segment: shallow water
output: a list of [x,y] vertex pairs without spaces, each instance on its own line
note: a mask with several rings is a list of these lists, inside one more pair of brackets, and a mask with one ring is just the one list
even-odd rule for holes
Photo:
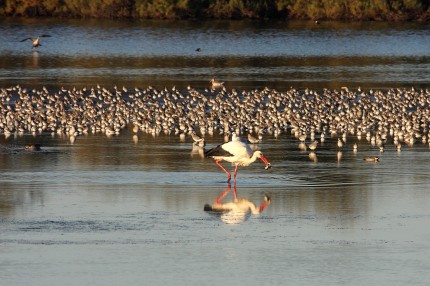
[[[297,140],[283,133],[277,138],[267,135],[259,146],[274,167],[267,172],[261,162],[239,169],[236,188],[237,194],[259,205],[267,193],[273,198],[262,214],[231,218],[203,211],[204,204],[212,204],[227,188],[226,176],[211,160],[202,158],[202,150],[193,147],[189,136],[184,143],[175,135],[152,136],[141,133],[135,144],[130,129],[117,136],[91,135],[78,137],[73,145],[67,137],[46,135],[0,136],[0,285],[193,285],[229,283],[235,285],[427,285],[430,277],[429,185],[429,147],[420,143],[397,150],[390,143],[382,155],[363,138],[356,154],[351,149],[357,139],[350,137],[339,155],[335,138],[329,138],[318,147],[315,160],[308,152],[299,150]],[[36,20],[2,19],[0,27],[0,86],[49,87],[57,90],[61,87],[125,86],[129,88],[153,86],[185,88],[188,84],[201,89],[208,87],[212,77],[225,81],[227,88],[269,88],[286,89],[290,87],[335,88],[342,86],[376,88],[407,86],[428,87],[430,64],[429,52],[430,40],[428,25],[389,23],[321,23],[292,22],[284,23],[236,21],[228,22],[164,22],[154,21],[132,22],[52,19]],[[37,52],[21,39],[38,34],[50,34]],[[42,143],[42,152],[25,151],[23,145],[31,143]],[[209,148],[224,141],[220,135],[206,137]],[[380,157],[380,163],[367,163],[363,158],[375,155]],[[224,201],[233,199],[233,188]]]
[[[259,147],[271,161],[273,168],[267,172],[261,162],[239,170],[237,181],[237,194],[259,205],[267,192],[272,196],[272,203],[259,215],[248,215],[241,223],[229,224],[231,220],[203,211],[203,204],[214,202],[227,186],[225,174],[209,159],[203,159],[193,147],[190,138],[182,142],[175,136],[141,134],[138,144],[133,143],[131,132],[127,131],[119,136],[108,137],[95,135],[81,137],[72,145],[65,138],[46,136],[35,138],[29,135],[2,140],[1,164],[0,248],[1,280],[6,285],[25,285],[31,279],[33,285],[51,285],[61,280],[62,285],[173,284],[182,285],[215,284],[228,282],[238,285],[254,284],[279,285],[287,282],[296,285],[384,285],[427,285],[430,262],[428,254],[430,233],[428,222],[430,218],[428,188],[430,177],[427,171],[429,155],[428,146],[420,144],[403,148],[401,152],[389,149],[381,154],[364,140],[355,155],[352,151],[353,138],[349,138],[339,161],[334,139],[325,141],[317,152],[317,161],[310,161],[308,152],[299,151],[296,140],[285,134],[276,138],[268,136]],[[42,152],[22,151],[22,145],[36,141],[42,144]],[[207,137],[209,148],[222,141],[222,136]],[[363,158],[370,155],[380,155],[380,163],[367,163]],[[230,192],[224,200],[233,199]]]

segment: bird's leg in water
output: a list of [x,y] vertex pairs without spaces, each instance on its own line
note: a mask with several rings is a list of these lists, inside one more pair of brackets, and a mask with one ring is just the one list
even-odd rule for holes
[[216,164],[227,174],[228,178],[227,182],[229,183],[231,179],[231,174],[220,164],[221,160],[216,160]]
[[236,178],[238,169],[238,165],[236,165],[234,172],[234,183],[236,183]]
[[234,199],[236,203],[238,201],[237,194],[236,184],[236,180],[234,180],[234,190],[233,188],[234,192]]
[[215,203],[216,204],[220,204],[220,200],[224,198],[230,191],[231,190],[231,186],[229,183],[227,187],[221,195],[216,198]]

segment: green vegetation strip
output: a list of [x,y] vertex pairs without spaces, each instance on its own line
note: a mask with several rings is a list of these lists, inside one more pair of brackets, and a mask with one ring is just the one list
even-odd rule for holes
[[44,0],[40,1],[28,0],[0,0],[0,16],[25,17],[56,17],[79,18],[120,18],[143,19],[277,19],[337,20],[370,21],[415,21],[428,22],[430,18],[430,2],[426,0],[357,0],[353,1],[345,0],[217,0]]

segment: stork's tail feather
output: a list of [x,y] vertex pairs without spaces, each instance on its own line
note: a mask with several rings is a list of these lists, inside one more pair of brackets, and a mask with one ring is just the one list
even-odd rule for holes
[[210,157],[213,150],[214,149],[211,149],[207,150],[204,152],[204,156],[206,157]]
[[222,156],[233,156],[232,154],[222,148],[222,145],[219,145],[215,147],[204,152],[205,157]]
[[204,211],[212,211],[213,210],[211,205],[207,204],[205,204],[204,207]]
[[219,155],[219,150],[220,148],[221,150],[220,145],[217,146],[204,152],[204,156],[206,157],[210,157]]

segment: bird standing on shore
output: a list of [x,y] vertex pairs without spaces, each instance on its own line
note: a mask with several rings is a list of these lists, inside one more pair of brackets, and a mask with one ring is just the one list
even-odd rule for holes
[[39,46],[43,46],[40,43],[40,38],[43,37],[52,37],[49,35],[43,34],[45,35],[40,35],[35,38],[31,37],[26,38],[20,41],[21,42],[28,41],[26,40],[31,40],[33,43],[32,48],[37,48]]

